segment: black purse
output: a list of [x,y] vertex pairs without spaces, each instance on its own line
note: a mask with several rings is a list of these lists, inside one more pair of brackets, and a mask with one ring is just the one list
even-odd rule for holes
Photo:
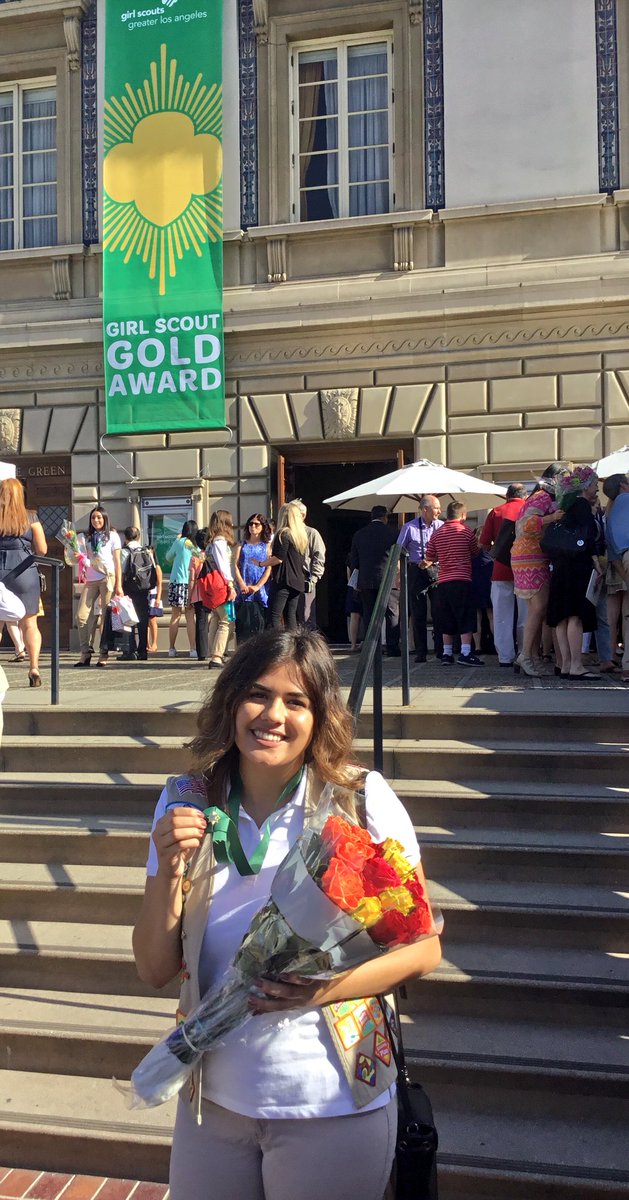
[[551,560],[575,560],[588,553],[589,531],[584,528],[569,526],[560,521],[547,525],[540,542],[541,548]]
[[397,998],[394,992],[394,1028],[389,1015],[385,997],[379,997],[398,1073],[397,1083],[398,1125],[395,1156],[390,1184],[386,1194],[389,1200],[438,1200],[437,1162],[438,1136],[431,1104],[428,1095],[420,1084],[411,1081],[405,1059]]

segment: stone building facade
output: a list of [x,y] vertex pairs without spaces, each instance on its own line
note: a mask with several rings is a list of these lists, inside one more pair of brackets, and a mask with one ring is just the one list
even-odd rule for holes
[[[240,523],[254,510],[271,511],[285,495],[302,494],[329,541],[337,580],[357,517],[329,516],[322,498],[413,457],[429,457],[500,480],[529,478],[556,457],[589,462],[629,441],[629,0],[325,0],[225,0],[225,305],[228,390],[225,430],[106,437],[102,356],[99,150],[103,79],[103,0],[0,0],[0,455],[15,458],[26,481],[60,469],[46,504],[51,529],[64,507],[79,524],[97,498],[107,506],[117,527],[180,504],[204,524],[212,507],[226,506]],[[50,122],[54,95],[55,228],[38,215],[53,193],[28,194],[25,95]],[[342,586],[326,598],[331,629]]]

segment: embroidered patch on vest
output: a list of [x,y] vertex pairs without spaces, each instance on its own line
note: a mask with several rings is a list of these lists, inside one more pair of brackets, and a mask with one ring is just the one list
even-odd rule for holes
[[376,1066],[372,1058],[362,1053],[358,1055],[355,1073],[357,1079],[368,1086],[375,1087],[377,1071]]
[[351,1012],[335,1023],[335,1029],[343,1047],[347,1051],[362,1039],[362,1034]]
[[361,1037],[365,1037],[375,1031],[376,1027],[376,1022],[373,1017],[371,1007],[365,1002],[360,1001],[357,1005],[354,1012],[354,1016],[361,1030]]
[[186,775],[175,780],[175,786],[178,792],[182,796],[188,794],[197,795],[205,799],[205,788],[203,779]]
[[384,1017],[381,1005],[374,996],[370,1001],[370,1008],[372,1016],[377,1026],[384,1025]]
[[387,1068],[391,1062],[391,1046],[389,1040],[383,1035],[376,1031],[374,1038],[374,1056],[381,1061]]

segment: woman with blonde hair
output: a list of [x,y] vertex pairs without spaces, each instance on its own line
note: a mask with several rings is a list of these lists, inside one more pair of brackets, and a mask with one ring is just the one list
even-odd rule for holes
[[[361,821],[376,842],[393,837],[422,887],[425,883],[414,827],[402,804],[380,773],[359,769],[352,753],[352,720],[342,698],[332,655],[320,635],[268,630],[239,647],[201,709],[192,746],[192,774],[169,779],[156,806],[143,905],[132,939],[138,972],[145,983],[160,989],[181,973],[180,1013],[189,1014],[208,989],[221,981],[254,915],[268,901],[277,867],[317,816],[327,783],[337,788],[338,802]],[[326,981],[294,975],[258,980],[248,1026],[231,1031],[204,1058],[193,1087],[180,1090],[170,1168],[171,1200],[287,1199],[310,1200],[382,1200],[390,1173],[397,1131],[396,1072],[377,995],[434,970],[441,957],[437,935],[403,946]],[[239,861],[219,862],[214,853],[213,828],[202,812],[208,804],[231,811]],[[372,1068],[368,1086],[360,1083],[361,1048],[372,1057],[374,1044],[388,1050]],[[357,1035],[344,1040],[337,1037],[341,1014]]]
[[210,518],[208,540],[206,546],[206,555],[210,569],[216,569],[222,576],[227,586],[227,600],[210,612],[208,635],[208,650],[209,656],[208,669],[220,669],[223,665],[223,658],[228,642],[230,630],[230,619],[227,604],[235,602],[236,592],[232,569],[232,552],[235,541],[232,515],[226,510],[217,510]]
[[305,592],[305,558],[308,546],[308,538],[299,502],[294,501],[281,506],[278,515],[277,530],[265,565],[273,567],[273,590],[270,605],[270,624],[272,628],[282,628],[282,617],[287,630],[297,630],[297,609],[300,597]]
[[29,687],[41,687],[41,678],[39,672],[39,656],[41,648],[41,636],[37,622],[40,599],[39,575],[36,565],[32,564],[18,575],[13,575],[13,571],[31,554],[42,555],[47,554],[47,544],[43,529],[35,514],[25,509],[23,485],[16,479],[5,479],[0,486],[0,577],[12,593],[21,599],[25,608],[25,615],[19,623],[29,659]]

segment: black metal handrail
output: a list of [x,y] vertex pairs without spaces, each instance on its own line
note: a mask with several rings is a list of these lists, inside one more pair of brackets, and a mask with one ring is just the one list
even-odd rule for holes
[[51,602],[52,606],[51,641],[51,704],[56,706],[59,702],[59,669],[60,647],[60,603],[59,572],[65,565],[62,560],[35,554],[29,554],[19,565],[11,570],[2,580],[10,590],[10,580],[18,577],[31,566],[35,564],[38,568],[50,566],[52,573]]
[[373,714],[374,768],[382,772],[384,764],[383,731],[383,687],[381,629],[390,595],[400,568],[400,640],[402,679],[402,704],[407,707],[410,703],[410,669],[408,635],[408,584],[407,577],[408,555],[404,548],[396,543],[388,553],[385,569],[369,624],[364,639],[348,701],[348,706],[353,716],[356,728],[370,676],[372,680]]

